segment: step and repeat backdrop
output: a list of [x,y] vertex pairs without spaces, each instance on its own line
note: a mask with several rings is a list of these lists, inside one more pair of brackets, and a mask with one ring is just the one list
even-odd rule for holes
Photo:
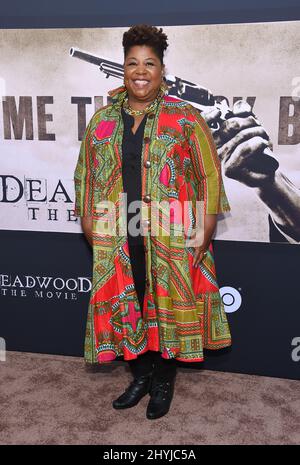
[[[219,285],[232,332],[233,346],[223,351],[207,351],[205,363],[188,365],[220,370],[300,379],[300,301],[298,288],[300,256],[300,72],[299,64],[300,20],[264,23],[188,26],[162,26],[170,39],[165,59],[169,94],[193,103],[204,116],[217,106],[221,113],[211,126],[219,152],[227,155],[222,158],[224,185],[232,210],[220,216],[213,241]],[[92,269],[92,253],[82,233],[79,220],[74,215],[74,194],[73,175],[84,130],[93,113],[108,102],[108,91],[123,84],[122,34],[129,28],[111,28],[63,29],[6,29],[0,31],[0,93],[3,101],[0,110],[0,149],[1,159],[0,182],[0,336],[9,350],[72,355],[82,355]],[[254,129],[246,140],[239,135],[250,118]],[[236,124],[229,130],[223,120],[235,117]]]

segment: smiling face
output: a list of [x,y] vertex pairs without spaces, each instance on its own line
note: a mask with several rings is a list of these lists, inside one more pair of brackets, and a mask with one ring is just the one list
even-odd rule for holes
[[162,65],[160,60],[151,47],[144,45],[138,45],[130,47],[124,62],[124,82],[128,92],[129,103],[138,106],[143,106],[147,105],[155,99],[159,90],[162,80],[164,69],[164,65]]

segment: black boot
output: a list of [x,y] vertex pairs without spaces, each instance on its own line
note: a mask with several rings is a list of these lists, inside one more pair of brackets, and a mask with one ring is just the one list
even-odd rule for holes
[[170,407],[174,392],[175,380],[175,375],[173,377],[167,380],[155,380],[153,377],[150,393],[150,400],[147,407],[146,415],[148,419],[154,419],[159,418],[163,416],[168,413]]
[[134,379],[126,389],[124,393],[119,396],[118,398],[113,401],[113,407],[116,409],[123,409],[132,407],[138,404],[138,403],[144,396],[150,392],[152,377],[152,371],[149,374],[136,377]]

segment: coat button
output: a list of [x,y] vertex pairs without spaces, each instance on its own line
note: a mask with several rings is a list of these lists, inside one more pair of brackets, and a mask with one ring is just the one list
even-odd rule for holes
[[155,116],[155,114],[154,113],[150,113],[148,116],[149,119],[153,119]]
[[148,168],[152,165],[151,164],[150,160],[146,160],[144,163],[144,165],[147,169]]
[[144,143],[147,144],[150,142],[150,137],[145,137],[144,139]]
[[146,195],[143,197],[143,201],[147,203],[148,203],[152,200],[151,199],[150,195]]

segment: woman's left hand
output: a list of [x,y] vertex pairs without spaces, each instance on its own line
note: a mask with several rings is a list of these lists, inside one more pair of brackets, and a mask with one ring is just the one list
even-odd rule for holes
[[200,263],[205,255],[206,255],[208,247],[205,247],[201,246],[199,247],[195,247],[195,251],[193,259],[193,267],[195,267],[199,266]]

